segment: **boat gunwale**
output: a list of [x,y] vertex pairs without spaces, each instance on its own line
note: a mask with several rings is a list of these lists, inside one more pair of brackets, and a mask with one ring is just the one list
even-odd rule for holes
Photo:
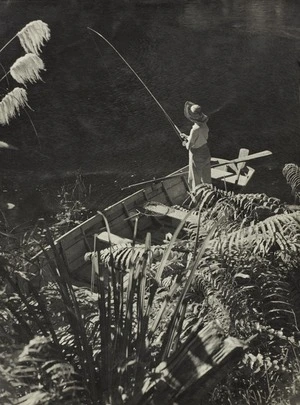
[[[146,201],[147,191],[156,192],[156,195],[150,196],[150,199],[154,198],[162,194],[166,195],[166,191],[162,188],[165,186],[168,190],[178,185],[183,182],[182,177],[187,177],[187,173],[188,165],[186,165],[167,175],[165,180],[155,183],[155,179],[153,179],[153,183],[149,183],[142,188],[117,201],[111,205],[103,209],[103,215],[105,216],[111,212],[119,206],[121,208],[123,204],[130,200],[134,203],[139,195],[143,194]],[[61,246],[63,250],[69,249],[81,240],[75,240],[74,243],[64,249],[63,242],[66,240],[79,229],[84,231],[102,224],[102,229],[106,226],[101,212],[99,212],[94,215],[57,238],[54,242],[55,246]],[[249,166],[245,166],[248,168],[248,176],[242,175],[239,177],[246,177],[246,184],[239,187],[244,187],[251,178],[255,171],[254,169]],[[228,161],[227,159],[218,158],[212,157],[212,160],[220,163],[224,163],[224,167]],[[29,260],[35,262],[42,254],[44,251],[40,251]],[[109,218],[112,222],[117,220],[126,214],[124,212],[112,218]],[[171,186],[169,187],[164,184],[167,182],[171,181]],[[182,173],[182,176],[172,177],[174,175]],[[46,246],[46,250],[50,250],[50,246]],[[238,176],[234,172],[232,176]],[[101,231],[101,226],[98,230]],[[156,190],[153,189],[155,185]]]

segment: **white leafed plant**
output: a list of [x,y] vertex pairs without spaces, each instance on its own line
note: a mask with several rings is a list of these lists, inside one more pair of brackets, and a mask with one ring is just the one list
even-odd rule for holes
[[295,198],[295,202],[300,201],[300,167],[293,163],[288,163],[287,165],[286,163],[282,171],[283,175],[285,178],[288,184],[291,186],[292,190],[292,194],[293,194]]

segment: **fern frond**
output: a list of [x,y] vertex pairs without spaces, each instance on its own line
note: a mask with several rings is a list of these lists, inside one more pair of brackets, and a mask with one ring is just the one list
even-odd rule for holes
[[293,195],[298,199],[300,200],[300,167],[295,164],[291,163],[287,164],[286,163],[282,171],[283,175],[286,179],[287,183],[291,186]]
[[[37,336],[25,346],[16,363],[14,371],[14,375],[26,381],[31,392],[19,398],[17,403],[24,405],[53,402],[51,403],[77,403],[76,398],[80,390],[83,393],[85,389],[82,383],[81,378],[76,372],[73,366],[62,358],[61,354],[57,350],[49,338],[42,338]],[[71,400],[76,400],[73,402],[68,402]]]
[[281,328],[292,330],[295,328],[295,319],[293,311],[293,305],[290,294],[291,290],[291,284],[280,279],[280,275],[276,274],[276,269],[271,268],[264,271],[261,268],[256,278],[256,282],[259,288],[261,300],[261,306],[264,318],[272,327]]
[[16,87],[1,100],[0,105],[0,124],[3,125],[8,124],[11,119],[20,114],[20,109],[28,106],[27,91],[23,88]]
[[26,53],[33,53],[38,54],[41,52],[41,48],[44,44],[44,42],[50,40],[50,30],[47,24],[40,20],[36,20],[29,23],[20,31],[16,34],[19,38],[21,46],[22,46]]
[[50,403],[48,402],[52,399],[51,395],[47,392],[43,392],[42,390],[38,390],[34,392],[31,392],[25,395],[18,399],[18,402],[15,403],[18,405],[36,405],[44,403]]
[[[199,198],[200,196],[199,213],[201,210],[201,227],[200,242],[207,233],[214,223],[222,217],[222,227],[217,227],[214,238],[225,236],[241,229],[275,215],[289,212],[289,210],[278,198],[269,197],[265,194],[258,193],[254,194],[236,194],[218,189],[209,185],[202,185],[198,187]],[[190,239],[195,240],[197,226],[193,223],[187,223],[185,229],[188,233]],[[235,246],[236,242],[241,245],[242,240],[236,236],[236,241],[231,240]]]
[[[132,246],[131,243],[124,243],[120,244],[114,245],[110,248],[104,249],[99,252],[99,261],[107,266],[110,264],[111,260],[113,260],[115,267],[120,270],[127,270],[131,265],[135,266],[142,257],[144,253],[145,249],[145,245],[143,244]],[[155,246],[151,246],[152,260],[156,262],[162,259],[164,251],[164,246],[157,245]],[[184,253],[173,251],[170,252],[169,258],[170,260],[182,258]]]
[[45,69],[44,63],[41,58],[37,55],[33,53],[27,53],[27,54],[17,59],[15,63],[11,66],[10,71],[11,76],[19,83],[24,84],[28,81],[31,83],[34,83],[42,79],[40,75],[40,71]]
[[[250,216],[254,217],[254,213],[258,214],[256,210],[264,208],[265,212],[269,211],[268,216],[285,212],[286,210],[284,206],[279,199],[272,197],[268,197],[265,193],[236,194],[233,192],[224,191],[210,185],[203,184],[203,185],[198,186],[197,190],[200,201],[203,208],[210,209],[210,217],[217,213],[224,208],[232,207],[236,218],[239,214],[243,217]],[[219,206],[215,207],[218,201]]]
[[[297,213],[280,214],[270,217],[258,223],[236,231],[222,237],[214,239],[211,243],[211,248],[214,250],[219,248],[223,251],[230,249],[241,247],[238,241],[243,240],[243,247],[258,253],[266,254],[277,244],[282,251],[289,249],[300,251],[300,240],[291,240],[291,236],[292,232],[298,234],[300,230],[300,221],[298,213]],[[284,231],[289,228],[289,232]]]
[[[230,316],[227,295],[232,293],[232,289],[226,282],[226,286],[224,289],[225,281],[224,277],[225,275],[225,269],[218,263],[213,262],[209,259],[206,259],[199,267],[195,275],[195,279],[192,286],[192,290],[196,297],[204,299],[201,304],[194,306],[194,302],[188,303],[187,310],[189,321],[185,323],[182,336],[186,336],[187,332],[187,329],[193,321],[193,318],[202,318],[203,324],[213,319],[217,319],[227,333],[230,327]],[[193,313],[191,313],[190,307],[193,306]],[[195,301],[195,296],[193,300]]]
[[218,319],[225,330],[234,328],[234,334],[242,338],[247,338],[254,333],[260,332],[259,326],[280,329],[289,337],[298,331],[298,316],[294,302],[299,296],[298,291],[293,291],[293,281],[288,277],[292,270],[287,268],[287,264],[278,262],[274,265],[270,259],[262,258],[253,255],[252,251],[248,252],[244,249],[243,255],[238,251],[232,251],[224,261],[224,256],[215,257],[207,256],[206,261],[198,269],[193,286],[194,295],[201,298],[201,305],[197,309],[198,315],[190,313],[188,304],[187,313],[189,318],[185,324],[184,332],[185,336],[195,318],[201,318],[204,324],[210,319]]

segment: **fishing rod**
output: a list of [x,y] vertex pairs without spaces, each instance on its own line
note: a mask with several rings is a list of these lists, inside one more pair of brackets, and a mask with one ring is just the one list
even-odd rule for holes
[[[300,105],[300,77],[299,75],[298,82],[298,99]],[[298,58],[297,62],[299,69],[300,67],[300,61]]]
[[[162,181],[178,177],[185,175],[189,172],[187,171],[183,172],[175,173],[174,175],[170,175],[158,178],[154,178],[154,179],[141,182],[129,185],[122,188],[121,187],[121,191],[132,188],[138,186],[147,184],[154,183],[154,184],[160,181]],[[222,175],[222,179],[235,175],[235,173],[229,173],[223,176]]]
[[137,183],[132,184],[128,186],[121,188],[122,191],[126,189],[130,189],[130,188],[142,185],[151,183],[155,183],[161,181],[172,178],[184,175],[188,173],[187,171],[183,171],[185,172],[180,172],[176,173],[173,175],[163,176],[165,177],[154,178],[151,180],[144,181]]
[[[213,165],[212,164],[211,168],[215,168],[227,165],[234,163],[239,163],[264,157],[271,155],[273,155],[271,151],[266,150],[256,153],[252,154],[242,158],[238,158]],[[130,189],[130,188],[146,184],[154,183],[172,178],[181,176],[189,172],[186,171],[181,171],[170,175],[145,181],[137,183],[121,188],[122,191],[126,189]],[[234,173],[227,173],[229,174],[222,177],[223,178],[230,177],[234,175]]]
[[148,87],[135,71],[129,64],[125,59],[113,45],[101,34],[95,30],[89,27],[86,28],[93,32],[99,36],[112,48],[128,67],[144,87],[162,111],[170,124],[175,131],[180,140],[182,141],[181,131],[180,131],[171,118],[153,94]]

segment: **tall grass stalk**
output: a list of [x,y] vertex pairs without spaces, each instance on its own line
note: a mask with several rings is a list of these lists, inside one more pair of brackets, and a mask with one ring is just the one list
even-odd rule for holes
[[40,319],[37,315],[35,310],[33,308],[28,301],[27,297],[25,295],[18,284],[18,282],[13,281],[13,280],[10,276],[8,271],[4,268],[1,268],[1,273],[4,278],[16,293],[27,310],[29,315],[33,322],[37,325],[39,329],[46,338],[48,336],[48,332],[46,328],[44,326]]
[[[159,284],[161,280],[162,274],[167,262],[168,258],[173,247],[178,237],[180,232],[184,226],[187,219],[192,214],[194,210],[190,210],[179,223],[169,242],[167,247],[164,253],[158,269],[155,278],[155,284],[150,292],[149,305],[152,305],[153,299]],[[166,296],[162,305],[161,306],[159,311],[150,328],[149,334],[149,338],[152,338],[160,322],[162,317],[165,312],[167,305],[170,301],[173,295],[176,291],[180,284],[185,273],[180,274],[182,275],[177,275],[173,284]]]
[[195,273],[204,254],[215,231],[218,226],[217,222],[210,230],[201,247],[194,261],[190,265],[190,269],[188,269],[189,274],[187,279],[184,285],[175,309],[172,315],[171,321],[168,327],[168,330],[164,340],[162,356],[162,362],[170,355],[175,337],[176,328],[180,319],[180,312],[187,293],[189,289],[194,278]]
[[91,346],[88,343],[85,326],[83,323],[81,312],[78,304],[67,268],[59,255],[49,229],[46,227],[46,238],[51,250],[54,255],[55,264],[49,256],[47,250],[43,249],[45,255],[47,259],[54,278],[59,288],[61,296],[65,306],[66,312],[78,351],[78,356],[80,365],[84,374],[84,380],[87,386],[88,391],[91,393],[92,402],[96,404],[97,402],[97,395],[95,383],[94,368]]
[[[112,318],[113,320],[111,301],[112,296],[116,299],[117,289],[115,271],[112,253],[112,249],[111,234],[109,224],[105,216],[102,212],[98,211],[98,212],[103,218],[108,235],[110,251],[110,264],[107,275],[107,290],[106,288],[105,271],[101,267],[98,276],[98,292],[99,296],[98,305],[99,303],[101,346],[101,351],[102,355],[101,358],[102,362],[101,369],[101,377],[103,382],[107,384],[103,384],[106,388],[103,393],[105,403],[109,404],[112,400],[113,369],[112,366],[114,361],[112,336],[113,332],[112,327]],[[118,302],[114,300],[114,308],[118,314],[119,307]],[[122,328],[116,328],[119,332]],[[93,259],[96,260],[97,256]]]

